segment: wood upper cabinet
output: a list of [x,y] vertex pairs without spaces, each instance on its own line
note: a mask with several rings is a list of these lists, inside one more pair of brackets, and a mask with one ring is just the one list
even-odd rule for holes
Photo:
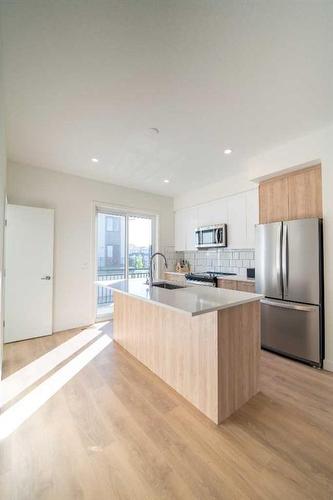
[[321,168],[319,164],[318,166],[304,170],[298,173],[288,176],[289,206],[289,219],[293,219],[317,217],[322,217],[322,187]]
[[261,183],[259,187],[259,220],[261,224],[266,223],[279,221],[288,219],[288,181],[287,177],[277,177]]
[[260,223],[265,223],[274,222],[282,220],[289,220],[314,217],[322,218],[322,192],[321,165],[308,168],[262,182],[259,187],[259,217]]

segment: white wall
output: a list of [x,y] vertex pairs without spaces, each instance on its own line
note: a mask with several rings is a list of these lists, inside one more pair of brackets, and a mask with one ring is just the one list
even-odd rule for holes
[[93,226],[93,205],[95,201],[122,207],[128,207],[158,214],[159,224],[159,240],[158,245],[161,249],[174,245],[173,202],[172,198],[151,194],[136,190],[82,178],[45,169],[8,163],[8,202],[33,206],[55,208],[55,270],[54,293],[54,332],[88,324],[94,321],[93,313],[94,307],[92,289],[92,282],[95,263],[92,258],[94,241]]
[[3,114],[4,105],[2,81],[2,75],[1,56],[0,58],[0,379],[1,381],[3,350],[3,295],[2,291],[3,281],[3,246],[4,224],[4,211],[5,203],[6,181],[6,158],[5,135],[4,112]]

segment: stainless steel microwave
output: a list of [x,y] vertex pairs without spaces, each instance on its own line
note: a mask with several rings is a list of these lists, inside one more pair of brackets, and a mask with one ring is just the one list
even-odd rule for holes
[[196,248],[224,247],[228,246],[227,245],[227,224],[218,224],[215,225],[200,227],[195,230],[195,236]]

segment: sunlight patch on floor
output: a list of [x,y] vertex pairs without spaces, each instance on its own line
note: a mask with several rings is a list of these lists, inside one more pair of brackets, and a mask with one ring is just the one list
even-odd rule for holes
[[45,403],[83,368],[106,347],[112,342],[109,336],[105,334],[81,352],[76,357],[71,360],[16,403],[0,415],[0,439],[4,439],[13,432]]
[[53,369],[93,340],[102,333],[102,330],[106,323],[100,323],[84,330],[50,351],[30,363],[4,379],[0,383],[0,408],[6,404]]

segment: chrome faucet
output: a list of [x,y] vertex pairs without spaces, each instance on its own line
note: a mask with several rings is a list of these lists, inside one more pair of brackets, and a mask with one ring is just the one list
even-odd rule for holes
[[149,276],[147,277],[146,284],[152,285],[153,281],[153,260],[155,256],[159,255],[163,257],[164,259],[165,266],[166,270],[168,268],[167,261],[165,255],[160,252],[156,252],[151,256],[150,260],[149,271]]

